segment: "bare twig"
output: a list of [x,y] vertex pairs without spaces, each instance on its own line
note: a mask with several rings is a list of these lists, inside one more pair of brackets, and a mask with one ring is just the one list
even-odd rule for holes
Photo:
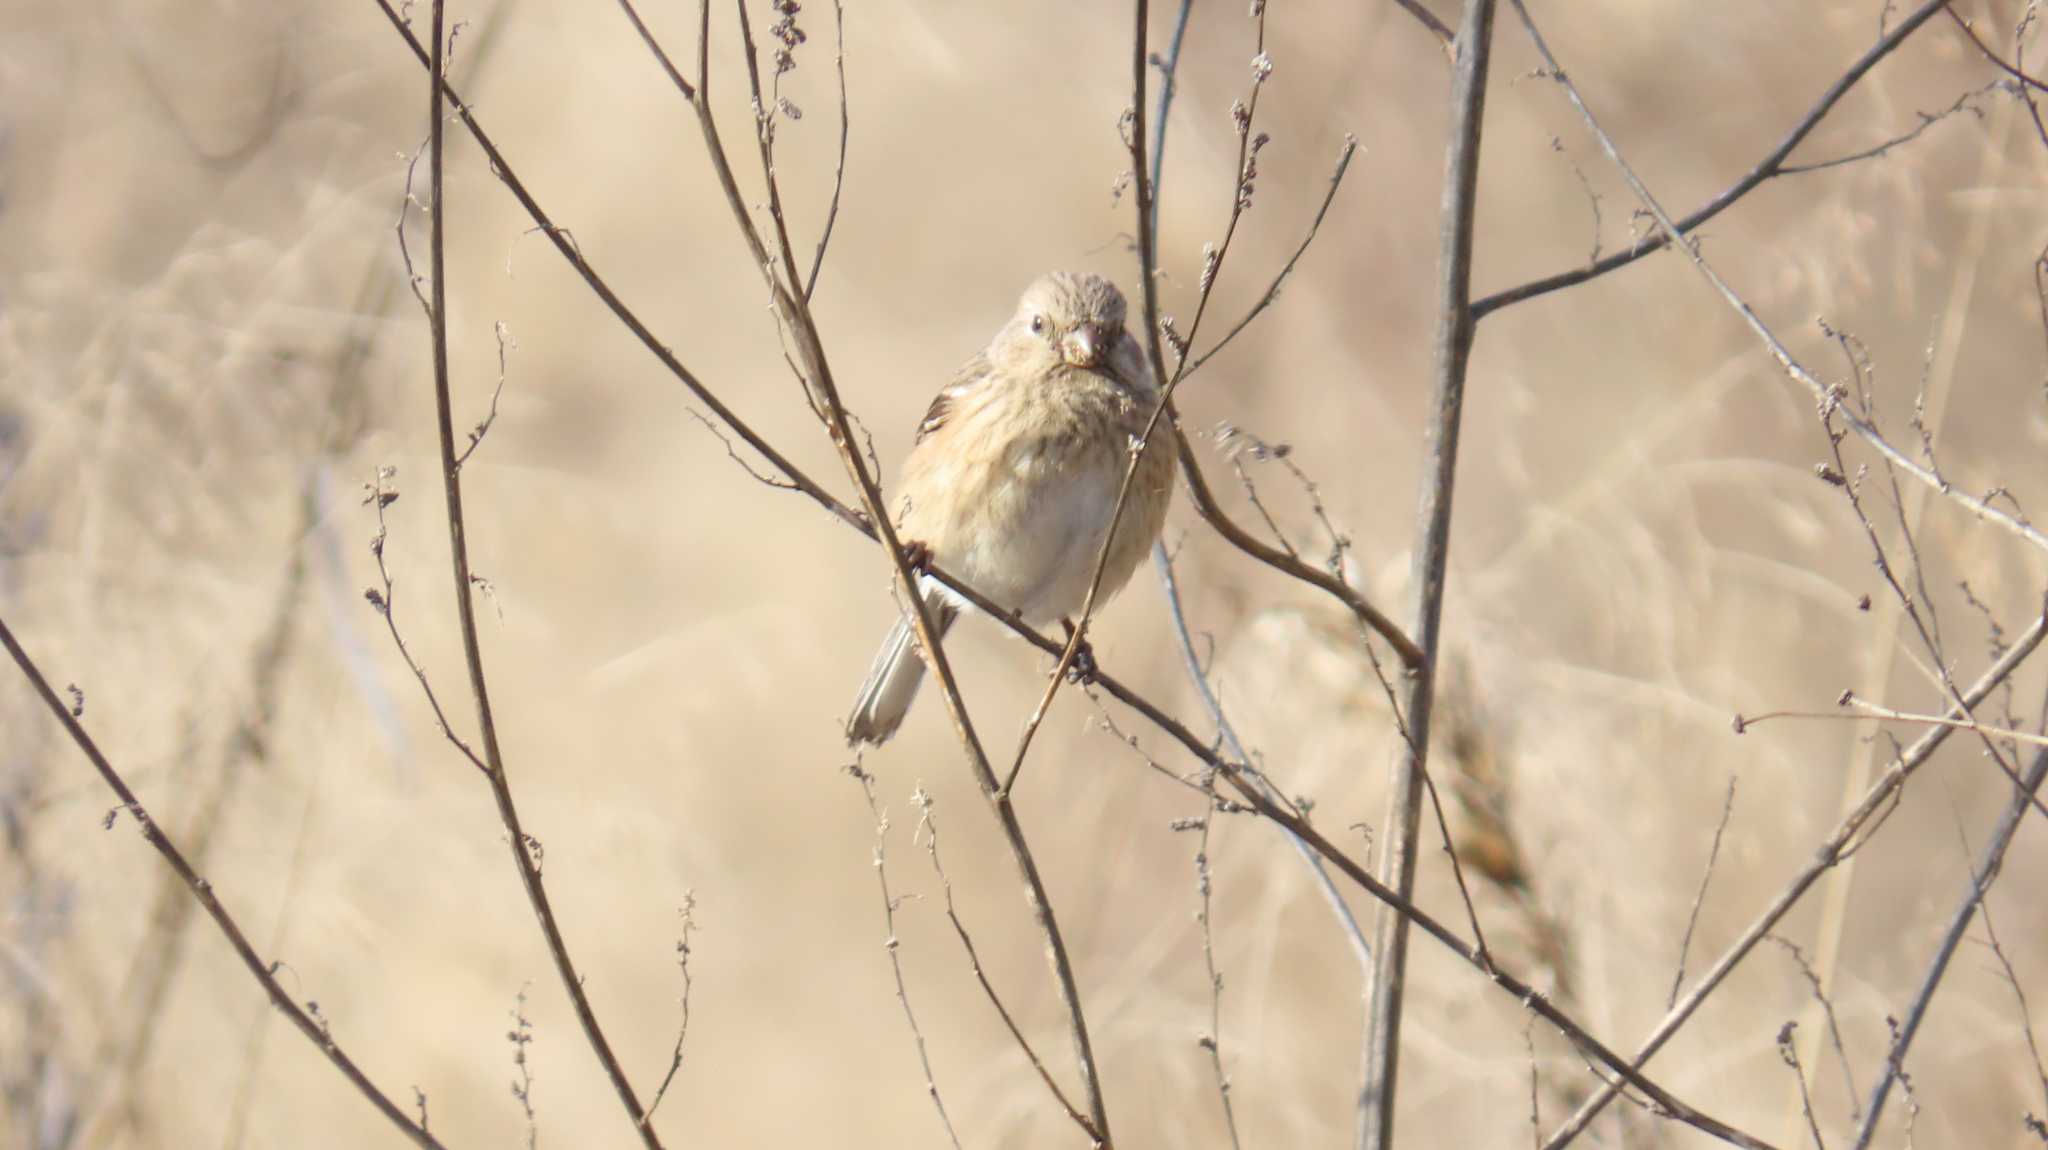
[[1825,1142],[1814,1113],[1804,1071],[1801,1065],[1794,1039],[1797,1023],[1788,1020],[1781,1028],[1777,1036],[1777,1046],[1781,1059],[1794,1073],[1802,1111],[1817,1150],[1826,1150]]
[[1418,0],[1395,0],[1395,3],[1419,22],[1436,38],[1447,53],[1451,52],[1454,35],[1452,30],[1431,12]]
[[1177,823],[1176,827],[1198,830],[1198,843],[1194,857],[1200,905],[1196,915],[1201,929],[1203,953],[1208,981],[1210,1005],[1209,1027],[1198,1039],[1198,1045],[1208,1053],[1228,1136],[1233,1150],[1242,1150],[1229,1079],[1223,1065],[1221,1046],[1221,1000],[1224,982],[1216,961],[1212,915],[1213,879],[1209,856],[1215,811],[1213,799],[1214,772],[1208,780],[1212,802],[1198,819]]
[[517,1077],[511,1080],[510,1091],[522,1108],[526,1131],[525,1144],[527,1150],[537,1150],[537,1117],[533,1106],[532,1093],[533,1080],[527,1048],[534,1040],[532,1023],[526,1014],[527,986],[522,986],[517,995],[514,1009],[511,1013],[512,1027],[505,1036],[513,1051],[512,1059]]
[[497,418],[499,402],[507,377],[508,350],[514,345],[502,320],[494,324],[498,350],[498,374],[486,416],[468,434],[468,443],[455,460],[458,470],[480,445]]
[[[1185,614],[1173,563],[1162,542],[1154,545],[1153,559],[1165,593],[1165,600],[1186,671],[1218,733],[1221,745],[1237,762],[1250,766],[1252,759],[1228,719],[1197,654]],[[1364,973],[1370,974],[1371,949],[1353,912],[1336,887],[1320,857],[1298,838],[1288,833],[1287,840],[1306,866]],[[1270,800],[1281,803],[1280,793],[1260,776],[1256,779]]]
[[1783,165],[1779,174],[1788,175],[1816,171],[1850,164],[1866,159],[1885,156],[1892,150],[1916,139],[1938,123],[1965,111],[1982,119],[1983,112],[1976,102],[1983,97],[2006,87],[2006,81],[1994,81],[1989,84],[1964,92],[1947,107],[1935,112],[1917,112],[1918,123],[1910,130],[1893,136],[1875,145],[1833,158],[1807,163]]
[[[1987,60],[2010,77],[2018,85],[2017,94],[2026,108],[2044,146],[2048,146],[2048,122],[2044,120],[2032,91],[2048,91],[2048,85],[2025,72],[2018,64],[2009,64],[1979,36],[1971,24],[1949,7],[1948,14],[1953,22]],[[2035,10],[2030,2],[2021,19],[2020,35],[2016,35],[2016,50],[2022,54],[2020,60],[2023,65],[2023,33]]]
[[443,736],[479,771],[487,775],[490,769],[465,739],[456,734],[422,666],[410,651],[396,623],[396,590],[385,559],[385,549],[388,536],[384,510],[399,498],[399,491],[391,484],[396,475],[395,467],[379,466],[371,483],[365,485],[365,503],[373,507],[378,526],[370,545],[383,590],[367,589],[364,597],[384,621],[395,646],[418,682]]
[[944,897],[946,914],[968,958],[971,971],[1023,1054],[1066,1114],[1095,1142],[1100,1139],[1086,1117],[1079,1113],[1053,1078],[987,976],[971,937],[959,915],[950,880],[938,853],[938,828],[933,813],[934,800],[921,786],[912,794],[912,800],[919,808],[919,823],[913,833],[913,844],[921,837]]
[[453,429],[447,341],[443,157],[445,78],[443,54],[444,0],[433,0],[429,71],[431,336],[436,406],[453,581],[464,654],[477,717],[488,779],[514,864],[563,986],[589,1043],[648,1150],[659,1150],[661,1145],[590,1004],[582,977],[572,961],[541,878],[540,865],[531,848],[531,837],[523,829],[505,769],[486,682],[474,612],[459,467]]
[[1724,834],[1731,817],[1736,788],[1736,778],[1731,774],[1722,811],[1712,838],[1709,853],[1681,941],[1674,980],[1667,1001],[1667,1009],[1675,1003],[1684,982],[1686,961],[1718,856]]
[[1340,187],[1358,147],[1355,137],[1347,135],[1331,173],[1327,190],[1303,238],[1259,297],[1246,312],[1213,346],[1195,357],[1185,371],[1191,375],[1227,346],[1275,301],[1300,260],[1314,241]]
[[[1410,627],[1425,660],[1401,682],[1399,710],[1408,726],[1393,768],[1380,877],[1406,900],[1414,889],[1421,801],[1427,786],[1427,756],[1443,598],[1447,575],[1453,488],[1464,390],[1475,321],[1470,286],[1477,181],[1494,8],[1493,0],[1467,0],[1460,22],[1450,100],[1451,138],[1447,148],[1440,215],[1439,292],[1433,359],[1433,392],[1416,513],[1416,539],[1411,566],[1412,612]],[[1408,920],[1383,908],[1377,923],[1373,985],[1357,1111],[1357,1150],[1391,1150],[1407,960]],[[1482,949],[1477,955],[1483,970],[1492,965]]]
[[1998,937],[1989,904],[1979,906],[1979,915],[1984,925],[1988,946],[1999,965],[2004,980],[2013,994],[2017,1008],[2015,1015],[2033,1064],[2034,1075],[2040,1086],[2044,1108],[2044,1113],[2048,1113],[2048,1064],[2044,1064],[2041,1047],[2031,1021],[2032,1016],[2026,994]]
[[2001,867],[2004,857],[2034,794],[2048,775],[2048,749],[2037,753],[1970,876],[1968,886],[1953,915],[1887,1054],[1885,1069],[1871,1093],[1852,1150],[1864,1150],[1870,1145],[1893,1083],[1902,1075],[1903,1062],[1951,959]]
[[682,991],[679,999],[681,1014],[676,1041],[673,1049],[671,1064],[649,1103],[644,1121],[650,1121],[682,1066],[686,1039],[690,1021],[691,995],[693,981],[690,969],[691,947],[690,936],[698,928],[694,918],[695,897],[693,891],[685,890],[679,912],[679,935],[675,950],[682,983]]
[[[1847,1096],[1850,1101],[1852,1122],[1860,1118],[1861,1106],[1853,1072],[1832,999],[1828,995],[1822,979],[1800,947],[1779,935],[1771,934],[1766,937],[1786,951],[1809,986],[1811,994],[1821,1011],[1828,1030],[1828,1038],[1843,1072]],[[1804,1074],[1800,1083],[1804,1088]]]
[[[1516,6],[1553,79],[1559,83],[1583,121],[1658,224],[1667,240],[1680,245],[1688,259],[1753,331],[1792,380],[1806,388],[1817,403],[1826,402],[1830,389],[1798,362],[1756,314],[1702,257],[1696,244],[1682,241],[1686,228],[1671,219],[1630,166],[1591,113],[1574,84],[1550,52],[1522,4]],[[1973,513],[1976,517],[1993,523],[2048,552],[2048,535],[2023,518],[1998,507],[1989,500],[1963,491],[1929,467],[1924,466],[1890,443],[1865,417],[1847,409],[1842,411],[1843,421],[1894,467]],[[1934,0],[1900,25],[1900,31],[1914,26],[1914,19],[1933,15],[1947,0]]]
[[[1756,187],[1780,175],[1791,153],[1824,120],[1834,107],[1874,66],[1892,53],[1923,24],[1947,6],[1950,0],[1927,0],[1897,24],[1836,79],[1777,146],[1740,179],[1678,223],[1676,231],[1689,234],[1753,191]],[[1488,295],[1472,304],[1476,320],[1504,307],[1592,280],[1665,248],[1669,242],[1668,236],[1658,235],[1593,262]]]
[[838,100],[840,115],[840,128],[832,194],[826,216],[815,251],[811,267],[803,285],[803,294],[807,302],[813,297],[824,259],[838,218],[844,181],[850,129],[850,119],[847,95],[845,64],[844,14],[842,0],[833,0],[836,45],[834,59],[838,82]]
[[926,1040],[909,999],[899,952],[899,939],[895,923],[895,914],[904,897],[892,894],[886,868],[886,837],[890,822],[875,793],[874,778],[856,762],[845,768],[860,785],[874,821],[875,839],[870,860],[879,884],[885,916],[886,934],[884,948],[889,957],[899,1002],[914,1039],[918,1058],[925,1080],[926,1093],[930,1097],[950,1143],[957,1150],[961,1145],[937,1087],[926,1046]]
[[238,924],[220,902],[211,883],[197,874],[98,748],[68,704],[56,692],[1,618],[0,640],[28,682],[116,796],[122,809],[135,819],[146,841],[160,854],[217,925],[218,929],[272,1002],[379,1112],[415,1145],[432,1150],[443,1150],[440,1142],[377,1088],[335,1041],[326,1025],[293,999],[276,980],[277,963],[265,963],[252,948]]

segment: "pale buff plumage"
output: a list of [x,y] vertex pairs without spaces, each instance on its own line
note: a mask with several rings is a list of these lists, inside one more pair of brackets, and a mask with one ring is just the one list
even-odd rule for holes
[[[1070,618],[1082,609],[1135,438],[1143,432],[1159,395],[1139,344],[1125,328],[1126,302],[1111,282],[1098,276],[1052,273],[1027,288],[1013,317],[932,402],[893,497],[900,539],[927,548],[934,563],[1035,625]],[[1161,531],[1176,471],[1171,428],[1162,420],[1141,458],[1103,573],[1098,605],[1123,586]],[[907,617],[884,640],[846,726],[849,743],[882,743],[893,734],[909,707],[925,670]],[[942,634],[963,605],[934,582],[921,584]]]

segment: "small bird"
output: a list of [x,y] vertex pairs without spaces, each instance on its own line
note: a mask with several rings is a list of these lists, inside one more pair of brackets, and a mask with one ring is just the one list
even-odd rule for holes
[[[1014,315],[933,400],[902,470],[896,516],[899,537],[918,560],[934,563],[1034,625],[1070,620],[1083,606],[1133,448],[1161,395],[1137,341],[1125,327],[1126,300],[1111,282],[1097,275],[1056,272],[1038,279],[1023,294]],[[1175,475],[1173,430],[1163,415],[1140,459],[1103,573],[1098,602],[1120,589],[1161,532]],[[857,698],[846,729],[849,745],[880,744],[892,736],[908,711],[926,668],[907,614],[888,632]],[[927,575],[918,584],[942,636],[967,604]]]

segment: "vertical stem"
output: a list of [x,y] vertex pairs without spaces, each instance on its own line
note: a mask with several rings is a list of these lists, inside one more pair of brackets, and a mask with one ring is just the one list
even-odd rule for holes
[[[1470,283],[1474,211],[1494,0],[1466,0],[1457,38],[1451,98],[1451,136],[1447,152],[1441,215],[1439,316],[1434,348],[1434,392],[1417,513],[1417,534],[1411,574],[1415,607],[1409,632],[1424,653],[1425,663],[1403,679],[1401,707],[1409,729],[1394,766],[1381,879],[1405,898],[1412,898],[1443,595],[1446,581],[1453,486],[1465,378],[1473,334]],[[1408,931],[1408,919],[1383,907],[1376,926],[1375,961],[1356,1134],[1358,1150],[1388,1150],[1392,1143]]]
[[647,1150],[660,1150],[661,1144],[596,1017],[551,906],[537,862],[531,854],[505,770],[484,671],[475,619],[457,451],[453,434],[447,340],[443,157],[445,60],[444,0],[433,0],[429,54],[430,88],[430,328],[441,462],[454,589],[466,666],[475,704],[487,776],[518,874],[561,982],[591,1046]]

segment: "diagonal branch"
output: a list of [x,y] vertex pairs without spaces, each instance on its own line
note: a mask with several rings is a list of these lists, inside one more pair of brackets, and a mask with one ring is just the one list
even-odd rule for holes
[[[1732,185],[1677,223],[1676,231],[1689,234],[1769,180],[1788,174],[1785,166],[1791,154],[1830,113],[1837,103],[1873,68],[1930,19],[1947,6],[1949,0],[1927,0],[1864,52],[1824,93],[1775,148]],[[1671,238],[1662,234],[1591,263],[1493,293],[1473,303],[1476,320],[1505,307],[1598,278],[1667,247]]]
[[4,620],[0,620],[0,640],[26,679],[140,827],[145,839],[164,859],[214,921],[216,926],[273,1003],[377,1110],[415,1145],[432,1150],[442,1150],[442,1144],[374,1085],[332,1037],[323,1021],[317,1021],[281,987],[274,975],[277,964],[266,964],[256,953],[239,926],[218,899],[210,882],[196,873],[182,853],[157,824],[16,639]]
[[1903,1061],[1952,958],[2003,863],[2004,856],[2048,770],[2048,749],[2038,752],[2004,812],[1969,879],[1968,886],[1951,919],[1887,1055],[1884,1073],[1872,1090],[1852,1150],[1865,1150],[1871,1143],[1892,1085],[1903,1074]]

